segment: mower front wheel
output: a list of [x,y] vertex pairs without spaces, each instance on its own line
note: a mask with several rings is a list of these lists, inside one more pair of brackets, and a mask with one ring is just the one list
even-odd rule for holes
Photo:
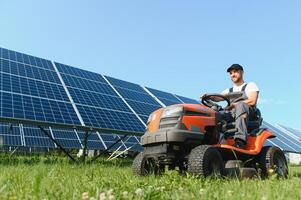
[[161,171],[160,167],[153,158],[148,158],[144,156],[143,152],[140,152],[135,158],[132,165],[132,170],[134,174],[134,175],[141,176],[145,176],[149,174],[156,174],[156,175],[161,173]]
[[222,158],[220,153],[217,148],[213,147],[209,145],[200,145],[191,150],[191,151],[188,158],[188,173],[192,175],[204,177],[220,177],[223,175],[224,171],[224,166]]

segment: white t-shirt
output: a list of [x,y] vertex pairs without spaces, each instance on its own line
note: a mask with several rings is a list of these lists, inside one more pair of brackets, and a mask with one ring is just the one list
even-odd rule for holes
[[[233,85],[233,92],[237,92],[241,91],[244,86],[245,85],[246,85],[247,84],[247,85],[245,89],[245,94],[246,92],[247,97],[249,97],[250,93],[255,92],[259,92],[259,88],[257,86],[254,82],[249,82],[248,85],[247,83],[242,84],[242,85],[239,86]],[[224,95],[228,94],[230,92],[230,88],[226,89],[221,93]]]

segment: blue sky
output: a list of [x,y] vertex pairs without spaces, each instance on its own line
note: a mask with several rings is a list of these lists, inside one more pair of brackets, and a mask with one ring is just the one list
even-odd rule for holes
[[94,0],[85,1],[63,0],[42,1],[36,0],[19,1],[13,0],[0,0],[0,46],[6,48],[56,61],[154,88],[197,99],[204,92],[219,92],[232,85],[226,70],[231,63],[239,63],[245,67],[245,80],[256,82],[260,89],[260,98],[259,107],[262,111],[264,119],[272,123],[278,123],[295,128],[301,129],[300,119],[301,107],[299,102],[301,98],[300,89],[301,60],[300,55],[301,50],[300,1],[246,1],[234,0],[222,1],[138,0],[119,1],[113,0],[108,1]]

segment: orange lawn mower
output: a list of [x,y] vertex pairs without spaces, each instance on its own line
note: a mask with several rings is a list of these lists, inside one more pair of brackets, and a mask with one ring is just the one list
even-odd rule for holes
[[[288,175],[288,165],[284,154],[282,150],[275,146],[263,146],[267,139],[276,137],[269,129],[261,128],[262,118],[259,110],[249,115],[247,143],[244,149],[235,147],[233,136],[237,130],[233,122],[229,123],[224,120],[223,113],[230,102],[236,102],[240,100],[239,95],[233,93],[228,95],[214,94],[210,94],[201,98],[202,104],[180,104],[168,106],[154,111],[149,117],[145,134],[141,137],[141,143],[145,150],[137,155],[133,162],[132,168],[135,175],[144,176],[151,173],[156,174],[161,174],[167,169],[172,170],[176,169],[183,173],[188,173],[195,176],[209,177],[216,176],[256,177],[267,178],[272,174],[285,179]],[[223,108],[221,102],[227,103]]]

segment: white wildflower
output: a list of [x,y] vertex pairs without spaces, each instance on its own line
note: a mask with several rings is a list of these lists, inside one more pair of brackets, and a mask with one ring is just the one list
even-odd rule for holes
[[143,192],[144,193],[142,189],[141,188],[137,188],[139,189],[136,189],[135,194],[139,196],[143,196]]
[[260,199],[263,200],[267,200],[269,199],[265,196],[264,196]]
[[205,193],[205,189],[201,188],[199,191],[199,194],[202,195]]
[[88,192],[84,192],[83,194],[82,192],[82,200],[89,200],[89,196]]
[[107,191],[107,195],[109,196],[112,195],[114,190],[112,189],[111,189]]
[[106,200],[106,195],[103,191],[101,194],[100,192],[99,199],[100,200]]
[[122,197],[126,199],[127,197],[128,199],[128,193],[129,192],[125,191],[122,193]]
[[108,198],[110,200],[115,200],[115,196],[113,195],[109,195]]

